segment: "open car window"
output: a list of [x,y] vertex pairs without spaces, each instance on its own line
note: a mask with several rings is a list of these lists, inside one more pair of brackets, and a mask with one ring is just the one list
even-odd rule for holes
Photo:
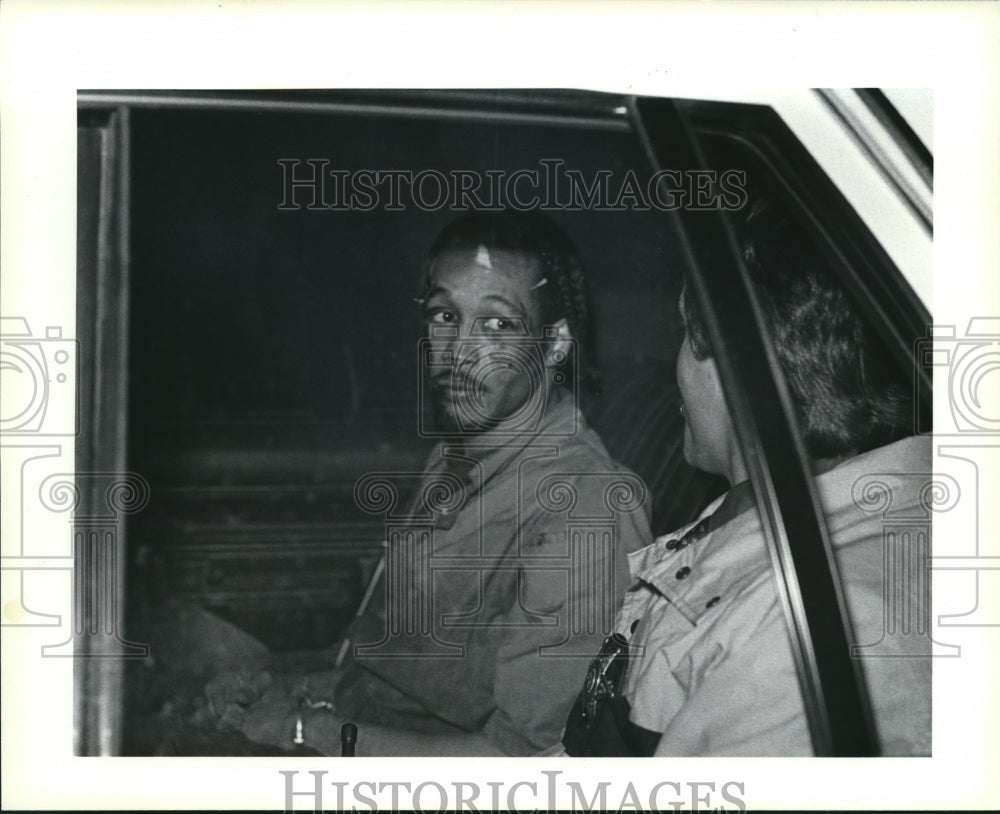
[[[774,343],[782,338],[768,336],[734,233],[735,213],[686,210],[678,212],[693,268],[688,291],[702,309],[754,490],[760,526],[767,543],[783,607],[815,753],[831,755],[865,755],[878,753],[871,707],[845,599],[843,578],[823,513],[832,511],[829,496],[821,501],[811,473],[815,468],[799,435],[792,392],[778,364]],[[704,165],[721,173],[736,166],[742,169],[750,201],[770,200],[826,261],[894,359],[894,369],[885,372],[919,395],[923,416],[930,415],[928,372],[912,368],[911,353],[929,317],[891,261],[772,110],[721,108],[696,103],[637,100],[635,114],[653,160],[661,167],[670,160]],[[924,571],[920,597],[906,622],[926,630],[921,614],[930,612]],[[920,559],[916,574],[926,568],[927,549],[916,546],[908,554]],[[890,592],[903,589],[887,574],[884,601],[891,602]],[[825,475],[828,481],[848,476],[839,472]],[[819,341],[836,341],[831,334]]]

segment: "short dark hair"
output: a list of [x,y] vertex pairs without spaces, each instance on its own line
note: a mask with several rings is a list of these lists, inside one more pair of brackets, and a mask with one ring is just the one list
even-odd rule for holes
[[[734,224],[738,244],[793,402],[803,439],[810,457],[817,459],[867,451],[912,434],[913,400],[909,381],[838,280],[822,252],[806,236],[803,229],[781,214],[772,201],[759,202]],[[694,357],[704,359],[712,353],[699,307],[689,292],[683,297],[684,321]]]
[[544,324],[551,325],[565,318],[576,346],[579,375],[592,391],[600,392],[601,380],[596,363],[594,328],[591,304],[582,263],[571,239],[554,221],[539,213],[505,210],[492,213],[470,213],[451,222],[441,231],[433,243],[424,267],[424,286],[426,290],[434,260],[445,251],[466,249],[473,250],[483,245],[492,250],[518,251],[537,258],[541,265],[540,273],[548,282],[536,290]]

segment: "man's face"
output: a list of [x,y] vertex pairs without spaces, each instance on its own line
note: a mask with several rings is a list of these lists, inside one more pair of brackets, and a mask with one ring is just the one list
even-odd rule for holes
[[[677,360],[677,380],[681,395],[685,422],[683,451],[686,462],[700,470],[729,477],[732,483],[732,469],[735,440],[716,364],[711,357],[699,360],[695,356],[686,332]],[[681,298],[681,313],[683,313],[683,292]]]
[[516,427],[519,418],[536,403],[533,399],[545,385],[543,368],[529,362],[529,357],[541,363],[541,344],[531,340],[541,338],[542,320],[535,287],[540,281],[538,260],[523,253],[482,248],[446,251],[436,258],[431,269],[425,305],[425,325],[437,363],[430,370],[432,403],[437,426],[444,431],[481,432],[507,423]]

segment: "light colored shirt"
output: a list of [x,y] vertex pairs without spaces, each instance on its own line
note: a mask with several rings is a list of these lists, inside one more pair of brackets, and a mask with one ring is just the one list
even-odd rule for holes
[[[630,579],[626,555],[651,540],[642,482],[610,459],[599,437],[589,429],[569,394],[558,390],[536,432],[479,439],[462,449],[439,445],[429,459],[427,483],[439,474],[460,472],[469,496],[461,508],[435,519],[431,558],[418,553],[420,545],[407,544],[412,554],[378,589],[371,610],[355,623],[349,635],[358,650],[348,680],[337,690],[337,709],[380,724],[420,730],[484,732],[505,754],[530,755],[557,740],[593,653],[610,630]],[[396,635],[386,638],[389,590],[406,597],[412,612]],[[430,608],[429,635],[418,618],[421,608]],[[457,456],[467,457],[464,467],[442,463]]]
[[[655,755],[789,756],[813,754],[787,628],[757,510],[752,507],[718,526],[704,520],[725,500],[725,495],[707,508],[699,520],[629,556],[633,579],[615,628],[645,651],[629,663],[621,691],[631,704],[630,719],[640,727],[662,733]],[[860,455],[815,478],[834,551],[862,671],[871,702],[882,755],[928,755],[931,747],[931,669],[929,625],[929,519],[927,487],[931,477],[931,438],[915,437]]]

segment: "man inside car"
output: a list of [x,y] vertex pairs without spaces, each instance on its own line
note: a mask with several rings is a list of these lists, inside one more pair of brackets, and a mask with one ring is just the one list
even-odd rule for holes
[[[341,754],[341,725],[348,720],[358,725],[357,755],[531,755],[557,739],[592,652],[607,633],[628,582],[627,554],[650,540],[642,481],[613,462],[576,407],[576,386],[595,377],[591,363],[591,329],[582,266],[567,236],[539,214],[466,215],[445,228],[432,246],[420,298],[426,326],[422,348],[436,428],[446,436],[433,452],[405,515],[415,518],[413,528],[387,542],[386,564],[372,588],[372,600],[348,630],[347,661],[336,669],[297,680],[217,681],[208,693],[216,714],[254,740],[287,748],[295,742],[327,754]],[[606,514],[599,537],[583,540],[567,528],[572,503],[584,514]],[[434,532],[422,543],[419,530],[429,521]]]
[[[786,756],[814,754],[777,583],[754,502],[742,445],[737,438],[703,320],[692,297],[681,294],[680,308],[686,329],[676,368],[685,418],[684,455],[695,467],[724,476],[732,487],[693,523],[629,556],[634,581],[617,619],[615,633],[606,640],[567,721],[562,746],[569,755]],[[896,513],[925,516],[931,454],[930,438],[913,436],[913,389],[806,237],[770,204],[757,205],[737,226],[737,240],[792,400],[832,543],[862,673],[873,712],[878,752],[885,755],[929,755],[931,731],[929,635],[902,635],[928,630],[927,544],[915,534],[893,566],[883,538],[883,514],[862,508],[857,489],[877,475],[879,494]]]

